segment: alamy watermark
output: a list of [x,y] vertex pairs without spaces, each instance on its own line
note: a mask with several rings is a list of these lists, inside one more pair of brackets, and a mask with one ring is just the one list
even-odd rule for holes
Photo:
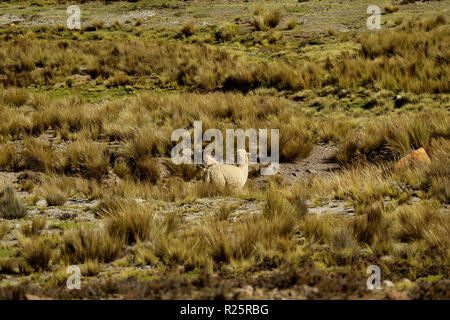
[[367,269],[366,273],[370,274],[366,282],[367,289],[372,290],[377,289],[377,290],[381,289],[381,270],[379,266],[375,265],[370,265]]
[[71,275],[67,278],[66,285],[67,289],[70,290],[76,289],[79,290],[81,289],[81,271],[79,267],[75,265],[67,266],[66,273]]
[[[270,129],[270,157],[268,154],[268,129],[248,129],[244,131],[243,129],[226,129],[226,133],[225,142],[221,131],[217,129],[209,129],[202,133],[202,121],[194,121],[193,144],[193,149],[192,146],[191,135],[188,129],[176,129],[171,136],[171,140],[175,142],[180,141],[172,150],[171,155],[172,161],[176,164],[202,164],[202,162],[224,164],[224,141],[225,143],[226,157],[225,164],[235,164],[235,140],[237,143],[237,150],[245,149],[246,137],[249,141],[249,164],[256,164],[269,165],[260,169],[262,175],[272,175],[278,172],[279,166],[279,129]],[[242,165],[245,160],[245,157],[238,157],[237,162]],[[203,150],[203,141],[210,142]]]
[[72,5],[67,8],[67,13],[69,16],[66,22],[67,28],[70,30],[77,29],[81,29],[81,11],[78,5]]
[[375,5],[369,5],[367,9],[367,14],[371,14],[372,15],[368,17],[367,22],[367,28],[370,30],[376,29],[377,30],[381,29],[381,10],[379,6]]

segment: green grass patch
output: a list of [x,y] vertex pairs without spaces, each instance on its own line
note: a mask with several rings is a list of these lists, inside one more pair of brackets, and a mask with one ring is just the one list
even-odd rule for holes
[[0,248],[0,258],[8,258],[14,256],[16,254],[15,250],[13,250],[6,248]]

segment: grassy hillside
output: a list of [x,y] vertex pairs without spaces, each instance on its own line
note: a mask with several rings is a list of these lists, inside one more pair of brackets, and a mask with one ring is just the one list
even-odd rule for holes
[[[381,30],[367,30],[367,1],[199,1],[10,1],[0,3],[0,298],[48,297],[52,298],[251,299],[371,299],[448,299],[450,250],[449,180],[450,126],[449,64],[450,52],[450,1],[392,1],[381,6]],[[215,127],[225,135],[227,129],[280,128],[280,171],[274,176],[261,176],[260,165],[251,165],[243,191],[202,182],[203,167],[194,165],[176,165],[170,160],[173,130],[186,127],[192,134],[194,121],[202,120],[203,131]],[[382,290],[371,291],[366,288],[367,266],[378,265],[382,271]],[[81,30],[66,29],[67,5],[76,3],[81,7]],[[82,290],[66,289],[69,265],[79,265],[82,275]],[[423,147],[431,161],[395,166],[399,159]]]

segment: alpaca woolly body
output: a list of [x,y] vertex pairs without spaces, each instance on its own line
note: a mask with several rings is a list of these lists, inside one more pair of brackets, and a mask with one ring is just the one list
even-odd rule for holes
[[230,165],[214,165],[210,167],[206,170],[204,178],[205,182],[212,183],[217,186],[222,187],[228,186],[232,188],[242,189],[247,181],[248,173],[248,157],[244,151],[243,156],[245,160],[245,163],[238,166]]

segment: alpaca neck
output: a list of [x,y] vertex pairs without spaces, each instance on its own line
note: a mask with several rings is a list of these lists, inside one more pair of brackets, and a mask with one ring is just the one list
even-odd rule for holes
[[244,164],[241,164],[237,166],[240,168],[240,169],[242,173],[247,175],[248,173],[248,163]]

